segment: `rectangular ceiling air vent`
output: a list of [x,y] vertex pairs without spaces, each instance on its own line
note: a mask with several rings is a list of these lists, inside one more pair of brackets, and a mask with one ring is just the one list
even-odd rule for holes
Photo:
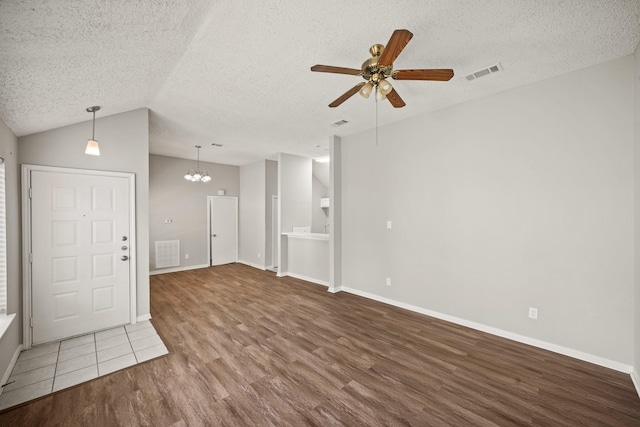
[[340,120],[331,124],[333,125],[331,126],[338,127],[348,123],[348,121],[344,120]]
[[215,147],[221,147],[225,146],[222,144],[214,143],[210,144]]
[[466,78],[467,80],[472,81],[481,77],[483,77],[503,70],[502,66],[498,63],[496,64],[479,70],[467,75]]

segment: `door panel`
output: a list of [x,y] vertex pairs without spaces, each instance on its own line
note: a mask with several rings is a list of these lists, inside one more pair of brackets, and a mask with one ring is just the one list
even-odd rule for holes
[[33,345],[82,334],[123,324],[130,323],[130,289],[128,241],[122,241],[124,235],[128,240],[130,231],[129,180],[124,177],[117,177],[38,171],[31,171],[32,198],[31,202],[32,228],[32,289]]
[[237,262],[237,198],[233,197],[213,197],[211,200],[211,239],[211,265],[213,266]]

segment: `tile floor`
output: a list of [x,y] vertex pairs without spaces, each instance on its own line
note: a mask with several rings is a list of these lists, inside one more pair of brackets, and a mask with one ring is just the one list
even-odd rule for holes
[[136,324],[123,326],[58,342],[37,346],[22,352],[0,397],[0,410],[8,408],[119,370],[167,354],[167,349],[153,326],[148,320]]

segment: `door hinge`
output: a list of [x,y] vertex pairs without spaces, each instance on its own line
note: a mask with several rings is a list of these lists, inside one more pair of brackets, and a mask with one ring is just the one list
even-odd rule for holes
[[32,329],[34,325],[33,322],[33,317],[31,317],[30,320],[30,326]]
[[29,262],[32,263],[33,261],[33,255],[30,251],[29,256]]

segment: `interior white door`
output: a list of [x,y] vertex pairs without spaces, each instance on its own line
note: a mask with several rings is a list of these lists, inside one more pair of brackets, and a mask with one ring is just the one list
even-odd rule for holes
[[211,209],[210,226],[211,234],[210,238],[211,252],[211,266],[233,263],[237,261],[237,248],[238,232],[237,223],[238,219],[237,206],[237,198],[233,197],[211,197]]
[[41,171],[31,171],[32,299],[32,342],[37,344],[69,337],[124,324],[130,323],[130,280],[129,265],[130,211],[129,180],[124,177],[90,175]]

